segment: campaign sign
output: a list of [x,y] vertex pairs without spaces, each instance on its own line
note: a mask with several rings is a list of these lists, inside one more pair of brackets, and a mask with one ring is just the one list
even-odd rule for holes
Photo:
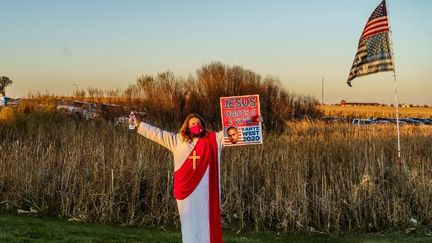
[[262,144],[262,127],[260,119],[261,116],[260,111],[259,95],[249,95],[245,96],[220,97],[220,101],[222,122],[224,134],[224,142],[225,146],[232,146],[256,144]]

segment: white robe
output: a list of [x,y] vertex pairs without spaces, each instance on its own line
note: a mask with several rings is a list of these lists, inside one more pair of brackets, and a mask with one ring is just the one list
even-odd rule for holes
[[[186,198],[182,200],[176,200],[179,212],[181,224],[182,240],[185,243],[203,243],[210,242],[209,221],[209,188],[208,167],[201,180],[195,190]],[[184,142],[179,133],[167,132],[143,122],[142,122],[137,130],[139,134],[163,146],[172,152],[174,156],[174,171],[177,171],[187,159],[198,140],[196,137],[191,143]],[[220,167],[221,150],[223,146],[224,135],[222,131],[216,133],[216,137],[218,150],[218,166]],[[220,168],[219,170],[219,187],[220,189]]]

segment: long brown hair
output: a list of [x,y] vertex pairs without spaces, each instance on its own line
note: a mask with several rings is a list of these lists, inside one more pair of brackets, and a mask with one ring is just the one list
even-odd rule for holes
[[189,128],[189,123],[190,119],[194,118],[198,118],[200,120],[201,124],[203,127],[204,128],[202,134],[201,132],[200,137],[202,137],[207,136],[208,130],[207,132],[206,124],[204,120],[200,115],[196,114],[191,114],[187,116],[180,129],[179,133],[180,133],[183,140],[183,141],[187,142],[191,142],[193,138],[192,137]]

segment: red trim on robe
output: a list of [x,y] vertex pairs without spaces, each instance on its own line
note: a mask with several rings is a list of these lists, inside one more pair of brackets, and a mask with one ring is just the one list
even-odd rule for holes
[[[216,138],[215,132],[210,132],[208,137],[204,137],[200,138],[192,151],[183,164],[178,170],[174,172],[174,197],[178,200],[182,200],[188,197],[195,189],[201,180],[208,166],[209,168],[209,216],[210,238],[210,243],[223,243],[220,201],[219,178],[218,153]],[[196,151],[196,155],[201,157],[196,162],[196,170],[193,169],[193,160],[188,157],[193,155],[193,151]]]

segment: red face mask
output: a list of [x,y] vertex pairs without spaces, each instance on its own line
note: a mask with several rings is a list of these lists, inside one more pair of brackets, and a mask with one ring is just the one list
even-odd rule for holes
[[203,132],[204,128],[202,125],[198,124],[197,124],[193,126],[189,129],[191,134],[194,135],[199,135]]

